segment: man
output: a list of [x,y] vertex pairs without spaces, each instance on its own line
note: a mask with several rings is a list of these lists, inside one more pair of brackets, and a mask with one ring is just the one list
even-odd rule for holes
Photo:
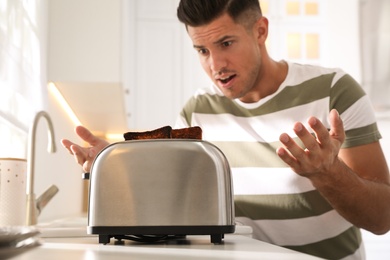
[[[364,251],[359,228],[363,228],[377,234],[386,233],[390,228],[390,188],[389,171],[379,142],[380,136],[369,100],[357,83],[347,74],[337,69],[331,69],[272,60],[267,53],[265,42],[268,34],[268,21],[262,14],[257,0],[181,0],[178,9],[178,18],[185,26],[204,69],[214,83],[209,89],[201,90],[184,106],[176,127],[201,126],[204,139],[214,143],[225,153],[232,168],[235,197],[236,216],[238,221],[254,227],[254,238],[328,259],[364,259]],[[87,172],[94,157],[108,143],[95,137],[85,128],[77,126],[76,131],[79,136],[91,144],[92,148],[83,148],[64,139],[63,144],[74,156]],[[287,125],[293,125],[293,130],[283,134]]]

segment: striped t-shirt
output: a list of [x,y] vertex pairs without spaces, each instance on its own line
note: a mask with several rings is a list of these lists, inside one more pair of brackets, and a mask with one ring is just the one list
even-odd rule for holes
[[255,103],[246,103],[226,98],[216,86],[200,90],[189,100],[181,112],[176,127],[200,126],[203,130],[203,139],[213,143],[221,149],[227,157],[232,169],[236,217],[245,217],[254,227],[254,237],[267,242],[328,259],[364,259],[364,250],[360,230],[341,217],[319,193],[307,178],[297,175],[277,156],[276,149],[282,146],[278,139],[281,133],[286,132],[298,142],[297,138],[292,129],[295,122],[300,121],[310,130],[306,120],[311,116],[318,117],[329,129],[328,116],[331,109],[337,109],[343,121],[347,137],[342,148],[351,147],[375,142],[381,138],[375,119],[374,113],[368,97],[354,79],[339,69],[330,69],[314,66],[289,63],[288,75],[276,92]]

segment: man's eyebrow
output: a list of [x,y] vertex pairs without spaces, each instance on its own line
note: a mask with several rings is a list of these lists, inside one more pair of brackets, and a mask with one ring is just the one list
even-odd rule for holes
[[212,43],[216,45],[217,45],[222,43],[226,41],[227,40],[234,38],[233,36],[227,35],[226,35],[214,42]]
[[198,49],[202,49],[205,47],[200,45],[195,45],[194,43],[193,48]]
[[[226,41],[227,40],[235,38],[233,37],[235,36],[227,35],[226,35],[214,42],[213,43],[214,45],[218,45]],[[195,45],[194,43],[193,48],[199,49],[203,49],[205,47],[202,45]]]

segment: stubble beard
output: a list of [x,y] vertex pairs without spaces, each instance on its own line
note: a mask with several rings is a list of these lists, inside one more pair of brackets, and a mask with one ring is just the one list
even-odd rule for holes
[[[223,89],[221,90],[227,98],[232,99],[239,99],[243,102],[254,102],[253,100],[251,101],[246,101],[248,98],[251,99],[249,96],[250,95],[256,91],[256,82],[257,84],[259,78],[260,64],[258,64],[246,75],[248,75],[245,81],[236,83],[231,89]],[[235,93],[234,90],[238,89],[239,87],[239,92]]]

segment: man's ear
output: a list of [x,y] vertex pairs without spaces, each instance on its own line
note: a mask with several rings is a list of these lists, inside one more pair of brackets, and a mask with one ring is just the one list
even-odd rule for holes
[[257,39],[259,44],[265,44],[266,41],[268,36],[268,23],[269,23],[267,18],[262,16],[262,17],[258,19],[254,26],[254,34]]

